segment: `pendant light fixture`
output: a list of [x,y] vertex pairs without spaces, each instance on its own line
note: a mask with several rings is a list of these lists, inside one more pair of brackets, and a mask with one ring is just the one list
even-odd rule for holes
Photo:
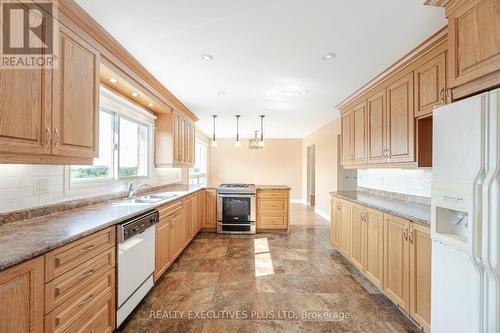
[[265,116],[266,115],[261,115],[259,116],[260,118],[260,123],[261,127],[260,136],[259,146],[262,147],[264,147],[264,143],[263,126],[263,120]]
[[249,140],[249,149],[263,149],[263,146],[260,145],[260,140],[258,136],[258,131],[254,131],[254,137],[250,139]]
[[240,147],[241,145],[239,137],[239,119],[241,116],[239,115],[235,115],[236,119],[236,139],[235,144],[234,142],[235,147]]
[[213,119],[213,135],[211,145],[213,147],[217,147],[216,136],[215,131],[216,133],[216,126],[215,128],[217,115],[212,115]]

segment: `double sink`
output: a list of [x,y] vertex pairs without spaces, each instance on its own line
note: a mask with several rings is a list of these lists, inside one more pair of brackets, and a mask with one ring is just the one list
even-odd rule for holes
[[120,204],[124,204],[145,205],[149,205],[178,196],[178,194],[149,194],[151,195],[147,195],[138,197],[130,198],[119,201]]

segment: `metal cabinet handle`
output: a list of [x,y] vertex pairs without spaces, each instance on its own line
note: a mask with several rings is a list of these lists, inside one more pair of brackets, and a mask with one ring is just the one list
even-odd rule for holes
[[46,147],[49,147],[51,143],[52,139],[52,133],[49,127],[46,128],[47,136]]
[[89,296],[78,304],[79,307],[84,305],[91,301],[93,299],[94,295],[95,294],[90,294]]
[[57,148],[60,144],[61,140],[61,136],[59,131],[60,130],[56,128],[55,130],[56,138],[56,142],[55,144]]
[[95,269],[91,269],[91,270],[85,272],[78,277],[79,281],[80,280],[87,278],[89,276],[90,276],[95,273],[96,270]]
[[84,253],[94,248],[96,246],[94,245],[90,245],[86,247],[81,249],[80,251],[79,249],[79,253]]
[[414,241],[413,238],[413,233],[414,229],[412,228],[410,228],[409,235],[409,240],[412,245]]
[[440,102],[441,104],[445,104],[445,100],[446,92],[445,88],[442,88],[440,91]]
[[408,241],[408,226],[406,225],[403,230],[403,235],[406,241]]

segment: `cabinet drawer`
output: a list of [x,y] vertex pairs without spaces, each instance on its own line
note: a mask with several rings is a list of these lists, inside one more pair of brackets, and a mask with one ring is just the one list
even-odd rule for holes
[[90,285],[74,295],[67,301],[45,316],[45,333],[54,333],[63,332],[98,303],[101,298],[106,294],[111,292],[114,288],[115,284],[115,270],[111,269],[102,277]]
[[45,313],[48,313],[87,286],[94,283],[99,278],[115,266],[115,248],[114,246],[96,257],[54,279],[45,285]]
[[115,327],[115,317],[116,315],[114,289],[107,294],[85,314],[81,317],[72,325],[69,328],[65,333],[112,333]]
[[261,198],[283,198],[283,199],[287,197],[287,191],[279,190],[266,190],[264,191],[258,191],[258,197]]
[[266,229],[286,229],[287,227],[288,221],[287,215],[259,215],[258,218],[257,228]]
[[287,201],[285,200],[269,200],[265,199],[267,200],[258,200],[258,212],[259,214],[272,213],[286,213],[287,211]]
[[160,215],[160,219],[169,215],[175,211],[176,210],[182,208],[183,205],[183,201],[181,200],[178,201],[174,203],[171,203],[161,207],[159,210]]
[[115,245],[115,227],[111,227],[107,229],[88,236],[52,251],[45,255],[45,281],[47,282],[63,274],[76,267],[81,265],[87,261]]

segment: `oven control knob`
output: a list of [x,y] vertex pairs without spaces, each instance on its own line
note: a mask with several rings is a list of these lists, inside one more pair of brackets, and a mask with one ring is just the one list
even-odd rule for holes
[[150,217],[150,223],[153,224],[156,222],[156,217]]

